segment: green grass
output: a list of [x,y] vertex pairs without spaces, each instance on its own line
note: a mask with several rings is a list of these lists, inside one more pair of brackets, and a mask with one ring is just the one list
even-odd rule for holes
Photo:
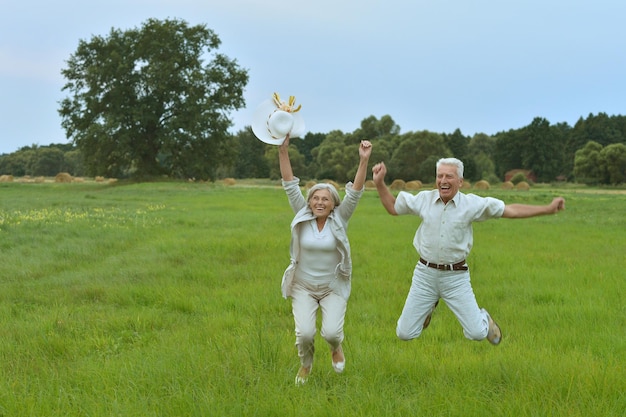
[[298,368],[290,304],[280,296],[280,279],[288,261],[290,210],[282,189],[274,185],[249,187],[183,183],[121,184],[0,184],[0,416],[622,416],[626,408],[626,293],[624,251],[626,247],[626,194],[536,188],[529,192],[499,191],[480,192],[512,202],[543,204],[563,192],[568,210],[557,215],[521,220],[493,220],[475,225],[475,247],[469,259],[478,304],[489,309],[505,335],[500,347],[466,340],[457,321],[443,303],[435,312],[431,326],[418,340],[403,342],[395,337],[395,323],[404,302],[417,256],[411,243],[419,219],[386,215],[374,191],[367,191],[349,227],[354,263],[353,288],[345,325],[347,370],[339,376],[332,371],[328,349],[318,335],[314,371],[307,386],[295,387],[292,381]]

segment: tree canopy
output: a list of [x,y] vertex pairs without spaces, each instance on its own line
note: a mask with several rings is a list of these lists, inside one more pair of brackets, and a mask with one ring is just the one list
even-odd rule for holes
[[220,162],[235,157],[232,147],[226,146],[230,136],[227,130],[233,125],[228,113],[244,106],[243,90],[248,81],[247,70],[241,69],[236,61],[216,52],[221,42],[218,36],[204,25],[190,26],[185,21],[149,19],[139,28],[124,31],[112,28],[107,37],[95,36],[89,41],[81,40],[75,53],[71,55],[62,73],[67,82],[62,89],[70,94],[62,100],[59,111],[66,134],[77,146],[82,153],[87,173],[93,175],[147,177],[161,175],[191,178],[213,178]]

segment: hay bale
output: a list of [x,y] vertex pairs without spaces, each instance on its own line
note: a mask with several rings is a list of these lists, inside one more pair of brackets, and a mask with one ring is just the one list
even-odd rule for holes
[[223,179],[223,184],[227,186],[232,186],[236,184],[236,180],[233,178],[227,178]]
[[404,180],[398,179],[394,179],[390,186],[390,189],[395,190],[404,190],[406,186],[406,182]]
[[527,191],[530,189],[530,185],[525,181],[520,181],[515,187],[516,190],[521,191]]
[[490,189],[490,185],[488,181],[484,180],[477,181],[473,188],[479,190],[488,190]]
[[80,183],[84,183],[84,178],[80,177],[76,177],[72,179],[72,182]]
[[332,180],[324,180],[324,183],[333,185],[337,190],[340,190],[340,187],[338,183]]
[[505,181],[502,185],[502,189],[509,190],[513,189],[516,186],[510,181]]
[[417,180],[411,180],[413,181],[408,181],[405,185],[405,189],[408,190],[412,191],[419,190],[421,189],[423,185],[421,181]]
[[14,177],[11,175],[0,175],[0,182],[12,182],[14,181]]
[[105,180],[103,176],[96,176],[95,179],[95,181],[99,183],[104,182],[104,180]]
[[44,183],[45,181],[45,177],[43,176],[39,176],[34,179],[35,184],[36,183]]
[[107,183],[109,184],[113,184],[117,182],[119,180],[115,178],[111,178],[109,179],[108,179]]
[[376,189],[376,186],[373,180],[367,180],[365,183],[365,188],[369,190]]
[[317,182],[312,180],[310,180],[306,182],[305,185],[306,190],[310,189],[311,188],[315,185],[317,184]]
[[472,185],[470,181],[464,180],[462,185],[461,188],[461,189],[468,190],[472,188]]
[[55,182],[58,183],[71,183],[72,181],[72,177],[69,173],[63,172],[59,173],[55,176]]

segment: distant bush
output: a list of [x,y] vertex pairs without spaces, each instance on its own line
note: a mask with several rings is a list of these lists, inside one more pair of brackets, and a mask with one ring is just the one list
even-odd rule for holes
[[521,172],[519,172],[513,176],[510,180],[514,185],[516,185],[521,182],[527,182],[527,177]]

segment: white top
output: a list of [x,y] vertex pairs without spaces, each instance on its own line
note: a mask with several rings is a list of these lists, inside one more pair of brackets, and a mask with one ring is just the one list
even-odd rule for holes
[[337,248],[337,243],[335,238],[329,229],[327,221],[320,232],[315,219],[302,224],[300,239],[300,261],[298,271],[298,278],[311,281],[330,281],[334,278],[336,266],[340,261],[340,254]]
[[395,209],[398,214],[413,214],[422,218],[422,222],[416,232],[413,243],[420,256],[429,262],[440,264],[453,264],[466,259],[469,254],[473,244],[473,235],[472,222],[502,217],[505,206],[504,202],[498,199],[490,197],[481,197],[474,194],[466,194],[459,192],[445,205],[439,196],[439,191],[435,190],[423,191],[415,195],[405,192],[399,192],[395,204]]

